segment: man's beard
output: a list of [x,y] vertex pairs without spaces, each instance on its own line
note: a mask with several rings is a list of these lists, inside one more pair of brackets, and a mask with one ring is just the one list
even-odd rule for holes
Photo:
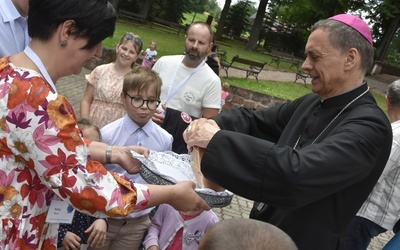
[[[198,52],[198,50],[188,49],[186,49],[185,58],[190,61],[195,62],[197,62],[203,60],[205,57],[205,55]],[[198,54],[194,54],[196,55],[189,53],[191,52],[195,52]]]

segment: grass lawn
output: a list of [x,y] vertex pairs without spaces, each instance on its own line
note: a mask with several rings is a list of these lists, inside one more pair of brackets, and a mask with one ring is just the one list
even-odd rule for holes
[[[182,54],[184,51],[184,30],[177,35],[177,30],[168,28],[157,24],[135,22],[128,19],[120,19],[117,23],[116,30],[113,37],[103,40],[103,47],[115,47],[121,37],[127,32],[132,32],[142,37],[144,50],[148,47],[151,41],[154,41],[158,44],[156,49],[159,57],[166,55]],[[305,86],[301,83],[264,81],[259,79],[258,84],[255,79],[248,79],[229,77],[229,84],[243,88],[289,100],[293,100],[303,95],[311,92],[311,86]],[[220,44],[219,49],[227,51],[227,59],[230,61],[232,57],[238,54],[242,57],[262,62],[271,62],[271,56],[261,53],[262,49],[257,49],[257,51],[248,51],[243,49],[244,44],[240,42],[226,39],[222,41],[216,41]],[[384,96],[371,90],[379,106],[386,112],[386,105]],[[295,68],[289,69],[290,64],[282,61],[278,69],[281,71],[295,72]],[[199,20],[206,21],[207,15],[197,13],[195,20]],[[263,69],[272,70],[278,70],[275,64],[267,65]],[[186,22],[190,23],[194,15],[188,13]],[[221,81],[226,80],[222,75]]]
[[[253,91],[285,99],[289,100],[293,100],[307,94],[312,93],[310,84],[305,86],[302,82],[297,83],[291,82],[276,82],[259,80],[258,82],[253,79],[247,79],[241,78],[229,77],[229,83],[235,86],[241,87],[241,88],[253,90]],[[376,92],[371,90],[371,92],[375,99],[379,107],[387,114],[387,108],[385,98],[382,94]],[[221,82],[225,80],[225,78],[221,78]]]

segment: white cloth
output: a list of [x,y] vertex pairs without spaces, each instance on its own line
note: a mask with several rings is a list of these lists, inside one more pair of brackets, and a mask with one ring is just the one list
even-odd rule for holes
[[[125,116],[103,127],[101,130],[102,141],[110,145],[126,146],[131,145],[135,145],[142,146],[155,151],[171,151],[173,139],[171,135],[151,120],[144,126],[140,127],[130,119],[128,115]],[[107,170],[123,174],[131,179],[135,183],[147,184],[139,174],[129,175],[119,164],[107,164],[105,166]],[[150,208],[130,214],[123,218],[136,218],[148,214],[154,208]]]
[[[182,62],[183,56],[181,55],[175,55],[173,56],[163,56],[156,62],[153,68],[159,75],[163,82],[161,93],[161,102],[165,103],[167,100],[166,106],[186,113],[195,117],[201,117],[203,108],[211,108],[220,109],[221,99],[221,82],[219,77],[214,73],[210,67],[206,64],[190,77],[184,85],[167,101],[168,92],[169,85],[173,76],[173,73]],[[189,68],[182,64],[177,73],[172,85],[173,90],[183,80],[195,70],[195,68]]]
[[157,56],[157,51],[153,50],[153,51],[149,49],[151,48],[147,48],[145,52],[146,53],[145,58],[145,59],[150,60],[154,59],[153,58],[153,56]]
[[390,156],[384,170],[374,188],[371,192],[369,196],[358,211],[357,216],[363,217],[368,219],[382,227],[388,230],[392,230],[393,227],[398,219],[400,211],[400,121],[397,121],[393,123],[392,122],[393,140]]
[[7,55],[12,55],[23,51],[28,44],[30,39],[29,38],[27,26],[27,19],[21,16],[15,7],[11,0],[1,0],[0,3],[0,58]]

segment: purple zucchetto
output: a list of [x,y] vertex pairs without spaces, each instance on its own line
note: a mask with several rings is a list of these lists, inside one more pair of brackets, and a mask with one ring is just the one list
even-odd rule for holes
[[370,29],[365,21],[358,17],[350,14],[340,14],[329,18],[327,19],[334,20],[335,20],[343,23],[351,27],[361,34],[372,46],[374,44],[373,43]]

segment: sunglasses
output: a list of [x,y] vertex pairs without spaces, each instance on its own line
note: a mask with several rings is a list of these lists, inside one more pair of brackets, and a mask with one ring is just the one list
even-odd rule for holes
[[136,37],[130,33],[126,33],[123,38],[127,40],[133,41],[134,43],[135,44],[139,46],[140,48],[139,50],[143,49],[142,48],[142,40],[138,37]]

